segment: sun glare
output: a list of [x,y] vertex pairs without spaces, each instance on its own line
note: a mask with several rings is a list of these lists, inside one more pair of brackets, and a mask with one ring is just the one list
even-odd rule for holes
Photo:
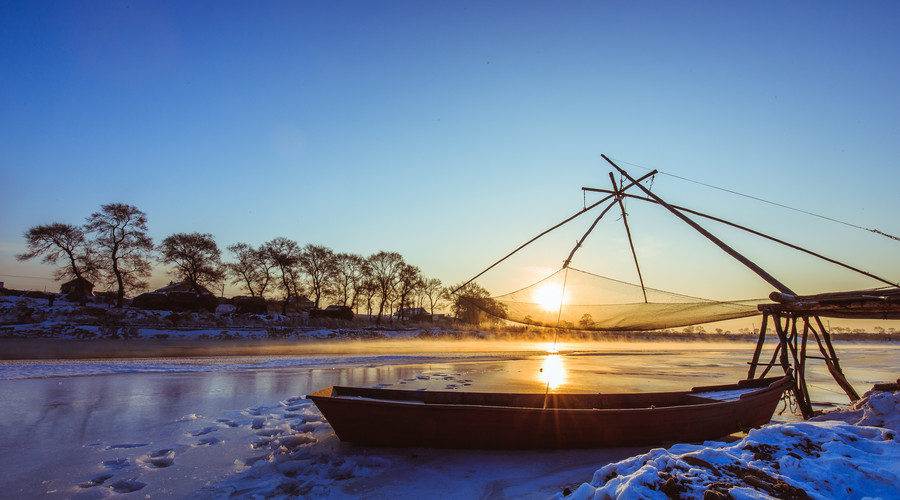
[[555,311],[559,309],[563,298],[563,289],[560,285],[553,283],[546,283],[537,288],[534,293],[533,300],[543,309],[549,311]]
[[561,356],[557,354],[549,354],[545,359],[540,371],[540,380],[548,386],[551,390],[556,389],[565,382],[566,375]]

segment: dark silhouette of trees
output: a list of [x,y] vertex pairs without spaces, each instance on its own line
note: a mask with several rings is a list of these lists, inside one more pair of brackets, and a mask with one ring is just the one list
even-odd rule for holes
[[207,233],[176,233],[165,238],[158,248],[162,263],[174,265],[175,269],[174,274],[180,279],[189,283],[193,291],[200,291],[202,287],[211,287],[222,282],[224,275],[221,260],[221,253],[212,234]]
[[300,272],[299,265],[301,250],[299,246],[295,241],[282,237],[278,237],[262,245],[262,249],[275,270],[279,273],[278,287],[284,294],[284,300],[281,314],[286,314],[288,305],[292,297],[298,297],[302,291],[300,280]]
[[92,245],[98,252],[97,266],[109,284],[116,283],[116,307],[122,308],[126,291],[140,290],[146,288],[151,269],[150,256],[154,246],[152,240],[147,234],[147,218],[145,213],[131,205],[119,203],[101,205],[101,210],[90,215],[87,219],[86,231],[95,235]]
[[443,300],[443,295],[444,293],[441,280],[436,278],[425,279],[421,288],[421,292],[424,299],[427,299],[430,313],[433,317],[435,313],[435,309],[439,308]]
[[[451,296],[447,290],[447,298],[451,303],[451,310],[458,320],[471,324],[479,324],[484,322],[497,323],[507,316],[506,307],[501,303],[491,298],[489,292],[475,282],[470,282]],[[456,285],[450,289],[457,289]]]
[[96,279],[95,265],[89,244],[84,231],[81,227],[60,223],[54,223],[47,225],[41,225],[31,228],[25,234],[28,251],[15,257],[20,261],[25,261],[41,255],[43,263],[60,266],[54,273],[55,280],[63,280],[81,278],[91,281]]
[[361,287],[364,277],[367,272],[365,259],[361,256],[356,254],[339,253],[335,255],[335,273],[334,282],[335,286],[334,293],[335,299],[340,305],[344,305],[356,309]]
[[367,264],[366,268],[367,274],[363,276],[359,286],[359,295],[363,300],[366,306],[366,314],[370,317],[372,314],[373,308],[372,304],[375,297],[378,295],[379,289],[378,285],[375,280],[371,275],[371,269]]
[[380,299],[379,304],[379,309],[376,323],[380,324],[384,311],[385,305],[389,303],[396,284],[399,273],[404,263],[402,256],[398,253],[381,251],[368,257],[368,263],[371,270],[371,277],[373,281]]
[[398,311],[400,320],[408,319],[404,317],[404,309],[408,309],[412,307],[411,299],[415,291],[422,283],[421,273],[418,267],[410,265],[404,262],[400,266],[398,270],[395,287],[398,300]]
[[238,259],[225,264],[225,273],[232,278],[231,283],[240,285],[254,297],[264,297],[265,292],[272,278],[272,270],[274,262],[267,258],[264,248],[256,249],[246,243],[236,243],[226,248]]
[[[54,272],[56,279],[81,278],[91,281],[101,280],[109,290],[116,290],[116,307],[122,307],[126,294],[146,289],[154,260],[174,267],[169,271],[196,290],[220,284],[226,279],[248,291],[251,296],[263,298],[274,289],[283,292],[282,314],[286,314],[289,306],[305,293],[306,284],[317,308],[323,306],[322,301],[351,307],[358,313],[362,306],[371,317],[377,299],[377,323],[386,315],[393,316],[394,306],[401,310],[428,305],[432,314],[446,299],[441,293],[441,280],[428,280],[417,267],[406,263],[400,253],[380,251],[365,258],[357,254],[337,253],[325,246],[308,244],[302,247],[295,241],[282,237],[275,238],[255,248],[247,243],[235,243],[227,248],[234,259],[223,263],[221,252],[212,233],[176,233],[166,237],[156,248],[147,233],[147,215],[133,205],[110,202],[88,217],[84,226],[56,223],[32,227],[24,235],[29,249],[16,257],[22,261],[41,257],[43,263],[59,266]],[[462,305],[460,314],[467,317],[466,308]]]
[[336,270],[336,258],[333,251],[323,246],[318,245],[307,244],[303,248],[299,255],[299,265],[308,278],[311,292],[313,294],[315,309],[319,309],[322,296],[328,294],[334,278]]

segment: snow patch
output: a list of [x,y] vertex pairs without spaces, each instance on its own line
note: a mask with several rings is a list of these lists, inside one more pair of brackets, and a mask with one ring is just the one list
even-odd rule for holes
[[742,499],[795,498],[831,499],[836,498],[900,498],[900,448],[897,438],[900,421],[900,392],[882,393],[873,391],[868,393],[848,410],[836,410],[811,421],[768,425],[751,431],[745,438],[730,444],[710,442],[699,445],[677,445],[667,449],[655,449],[645,454],[607,465],[596,471],[591,481],[578,486],[571,494],[559,493],[553,498],[578,500],[681,498],[685,499],[728,498]]

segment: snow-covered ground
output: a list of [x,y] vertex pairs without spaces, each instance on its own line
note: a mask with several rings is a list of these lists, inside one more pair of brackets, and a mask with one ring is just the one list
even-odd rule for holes
[[[729,444],[712,442],[701,445],[677,445],[667,449],[658,449],[599,468],[590,481],[581,485],[567,498],[578,499],[733,498],[739,499],[779,498],[852,499],[873,498],[892,499],[900,498],[900,392],[872,392],[866,394],[848,410],[837,410],[805,422],[784,423],[753,430],[743,439]],[[562,492],[554,498],[564,498]]]
[[17,338],[102,339],[151,339],[218,340],[302,339],[313,340],[342,339],[411,338],[436,334],[440,328],[379,328],[336,320],[318,320],[326,326],[302,326],[294,319],[277,314],[267,315],[238,315],[227,313],[210,313],[155,311],[128,308],[118,309],[102,303],[90,303],[86,308],[58,297],[51,306],[48,299],[6,295],[0,295],[0,337]]

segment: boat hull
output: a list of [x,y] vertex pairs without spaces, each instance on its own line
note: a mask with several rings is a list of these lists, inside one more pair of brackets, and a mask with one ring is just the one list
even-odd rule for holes
[[[673,442],[694,442],[714,439],[768,423],[785,389],[789,388],[792,380],[788,375],[782,378],[743,381],[733,385],[699,388],[684,392],[621,394],[518,394],[411,391],[333,386],[309,395],[342,441],[370,446],[502,449],[527,448],[586,448],[615,447]],[[743,391],[739,398],[729,401],[721,401],[704,397],[712,391]]]

